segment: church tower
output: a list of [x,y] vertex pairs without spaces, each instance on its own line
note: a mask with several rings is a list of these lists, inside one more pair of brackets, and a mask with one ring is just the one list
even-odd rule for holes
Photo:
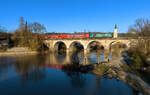
[[113,33],[113,38],[118,38],[117,27],[116,23],[115,25],[114,34]]

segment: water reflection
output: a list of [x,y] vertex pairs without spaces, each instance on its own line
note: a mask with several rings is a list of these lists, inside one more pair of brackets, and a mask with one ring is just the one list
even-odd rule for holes
[[[8,58],[3,57],[1,58],[0,59],[0,81],[3,80],[8,79],[10,76],[5,75],[6,72],[7,74],[10,73],[9,71],[11,68],[13,60],[13,58],[7,57]],[[11,76],[12,76],[12,75],[11,74]]]
[[80,72],[76,72],[69,70],[64,70],[64,71],[69,78],[71,84],[73,88],[83,88],[85,86],[86,78],[86,74]]
[[[81,73],[77,72],[65,70],[63,65],[68,64],[76,64],[76,66],[80,64],[93,64],[98,63],[102,61],[105,61],[107,57],[111,59],[113,59],[115,54],[119,55],[118,54],[118,53],[119,52],[108,55],[97,52],[92,52],[85,55],[84,54],[83,50],[82,52],[76,52],[70,53],[70,56],[67,55],[63,52],[57,52],[53,54],[49,54],[45,56],[41,55],[37,56],[27,56],[19,57],[15,58],[14,63],[14,68],[15,72],[19,74],[23,84],[28,81],[36,81],[34,82],[40,81],[40,80],[45,78],[46,76],[46,72],[45,67],[52,68],[63,69],[63,70],[71,79],[73,84],[74,79],[71,78],[74,78],[81,79],[80,81],[82,81],[82,78],[83,77],[79,76],[80,74]],[[2,69],[0,71],[0,76],[2,72],[7,72],[2,70],[8,70],[8,68],[10,64],[10,62],[6,62],[9,64],[5,64],[7,65],[1,63],[0,65]],[[68,59],[66,58],[69,58],[69,62],[67,61]],[[3,62],[2,60],[1,58],[1,62]]]
[[[92,64],[96,63],[105,59],[105,54],[97,53],[96,52],[90,53],[85,56],[83,52],[78,52],[70,53],[70,56],[65,55],[67,54],[57,52],[59,53],[57,53],[45,55],[14,57],[8,58],[9,57],[1,58],[0,59],[0,77],[1,79],[4,75],[7,76],[11,76],[0,81],[0,94],[5,95],[9,94],[22,95],[39,94],[47,94],[58,95],[62,94],[67,95],[90,95],[88,94],[95,95],[133,95],[132,89],[127,85],[115,79],[111,79],[103,78],[103,76],[98,76],[84,72],[85,73],[79,71],[78,69],[80,64]],[[67,62],[70,60],[70,63]],[[7,73],[10,72],[12,73]]]
[[67,63],[72,64],[93,64],[102,62],[107,61],[109,61],[117,58],[120,57],[123,50],[121,49],[117,49],[116,51],[112,50],[111,51],[107,51],[103,52],[105,51],[97,52],[93,51],[86,54],[84,54],[84,51],[81,51],[71,52],[68,54],[65,53],[67,52],[55,52],[54,54],[50,54],[50,60],[51,62],[49,63],[58,64],[58,63],[61,64],[59,63],[64,64],[69,64]]
[[80,52],[72,52],[70,56],[71,63],[76,64],[83,64],[84,58],[84,52],[82,51]]
[[[32,81],[35,82],[41,81],[40,80],[45,78],[46,74],[45,68],[41,68],[45,66],[45,57],[43,57],[39,55],[40,56],[27,56],[17,57],[17,59],[15,59],[14,64],[14,69],[16,73],[19,73],[17,74],[21,77],[20,78],[23,86],[25,83]],[[40,60],[36,60],[38,59],[40,58]]]
[[54,56],[57,63],[64,62],[65,60],[66,54],[63,50],[63,52],[55,52],[54,55],[52,53],[51,55]]

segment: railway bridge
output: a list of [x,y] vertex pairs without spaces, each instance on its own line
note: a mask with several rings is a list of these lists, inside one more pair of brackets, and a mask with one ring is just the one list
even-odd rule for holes
[[71,51],[72,46],[76,43],[77,43],[83,46],[84,51],[85,53],[89,51],[89,47],[91,43],[96,42],[100,44],[104,49],[105,50],[110,50],[110,49],[113,44],[120,43],[126,45],[126,46],[128,49],[131,45],[132,41],[134,41],[134,39],[127,39],[119,38],[115,39],[114,38],[110,39],[51,39],[45,40],[45,44],[49,47],[50,51],[53,51],[58,49],[58,45],[61,43],[65,44],[66,48],[66,51],[69,52]]
[[[130,38],[118,37],[117,28],[116,24],[115,26],[114,33],[113,32],[113,37],[108,38],[106,37],[102,38],[98,37],[100,38],[94,37],[96,38],[92,37],[78,38],[61,38],[63,39],[57,38],[52,38],[45,40],[45,44],[46,44],[48,48],[49,46],[50,51],[53,52],[56,50],[59,50],[59,47],[62,43],[65,47],[66,51],[66,56],[67,56],[66,58],[68,61],[69,57],[69,53],[73,51],[73,46],[78,45],[82,46],[82,48],[84,51],[84,55],[85,55],[89,52],[91,47],[94,49],[96,48],[93,48],[95,45],[100,46],[99,48],[104,50],[106,52],[107,50],[110,54],[111,47],[114,45],[119,43],[120,44],[124,44],[122,45],[126,47],[124,48],[128,48],[132,45],[135,45],[137,41],[136,39]],[[107,60],[107,57],[106,58]]]
[[126,45],[126,47],[130,47],[132,42],[133,45],[133,42],[131,41],[135,41],[134,39],[126,38],[119,38],[118,36],[117,29],[117,25],[115,25],[114,34],[113,32],[113,37],[111,38],[93,38],[95,39],[91,38],[82,38],[84,39],[80,38],[76,39],[74,38],[70,39],[72,38],[64,39],[49,39],[45,40],[45,44],[49,47],[50,51],[54,51],[58,49],[59,44],[62,43],[66,46],[66,49],[67,53],[71,51],[72,46],[76,43],[82,45],[85,53],[89,51],[89,47],[91,43],[95,42],[102,46],[104,50],[110,50],[110,49],[113,44],[120,43]]

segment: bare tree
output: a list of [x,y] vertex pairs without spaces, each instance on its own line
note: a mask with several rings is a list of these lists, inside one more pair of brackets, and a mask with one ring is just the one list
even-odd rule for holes
[[45,29],[44,25],[39,24],[41,23],[35,22],[31,25],[31,28],[33,33],[44,34],[42,33],[46,32],[46,27]]
[[40,51],[44,49],[44,32],[46,32],[46,27],[45,29],[44,25],[39,24],[41,23],[35,22],[34,23],[29,26],[31,26],[31,30],[33,34],[33,38],[31,42],[31,48],[36,49]]
[[136,46],[136,49],[144,53],[144,54],[148,54],[146,55],[150,54],[150,20],[146,19],[140,19],[136,20],[136,21],[134,25],[130,27],[128,32],[134,34],[135,34],[135,35],[137,38],[137,42],[138,42]]
[[141,37],[149,37],[150,35],[150,20],[146,19],[141,19],[143,18],[136,20],[135,24],[129,28],[128,32],[131,33],[136,34],[136,36]]
[[20,17],[19,28],[19,29],[23,29],[25,27],[24,18],[22,17]]

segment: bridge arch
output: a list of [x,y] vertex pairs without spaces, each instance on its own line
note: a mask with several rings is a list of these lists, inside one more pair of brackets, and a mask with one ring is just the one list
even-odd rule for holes
[[53,45],[55,51],[59,49],[61,46],[59,45],[63,45],[65,46],[61,47],[67,49],[67,46],[65,42],[61,41],[56,41]]
[[90,41],[87,46],[86,50],[88,51],[86,52],[90,52],[92,49],[97,51],[100,50],[104,50],[104,46],[101,42],[97,41],[93,41],[95,40],[91,41]]
[[75,46],[76,44],[77,48],[85,50],[84,49],[84,44],[81,43],[83,42],[78,41],[74,41],[70,43],[69,47],[69,51],[72,51],[73,50],[73,46]]
[[124,48],[124,49],[128,48],[128,44],[126,42],[116,41],[112,41],[109,45],[109,51],[111,51],[113,45],[118,45],[116,44],[120,45],[119,48]]

